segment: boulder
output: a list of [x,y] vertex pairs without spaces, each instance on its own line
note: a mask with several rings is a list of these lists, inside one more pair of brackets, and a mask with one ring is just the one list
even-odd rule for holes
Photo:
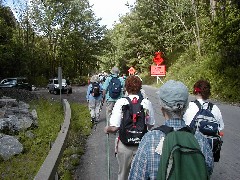
[[0,155],[4,160],[8,160],[9,159],[13,156],[19,154],[23,151],[23,146],[15,137],[7,135],[1,134],[0,135]]

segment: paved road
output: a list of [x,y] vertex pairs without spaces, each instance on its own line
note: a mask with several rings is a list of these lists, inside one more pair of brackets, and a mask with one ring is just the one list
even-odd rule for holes
[[[110,161],[110,180],[116,180],[118,167],[113,148],[114,144],[115,135],[110,135],[108,144],[106,133],[105,135],[103,131],[106,124],[105,121],[105,106],[101,113],[101,120],[99,124],[92,130],[92,135],[89,136],[87,143],[86,149],[86,153],[82,157],[80,163],[81,164],[78,168],[75,173],[75,179],[80,180],[104,180],[108,179],[108,164],[107,157],[108,159],[107,147],[110,147],[110,151],[109,155]],[[230,105],[225,103],[221,103],[213,101],[213,103],[217,104],[221,111],[224,119],[225,125],[224,134],[224,142],[222,147],[221,156],[220,162],[216,163],[215,164],[214,172],[211,179],[214,180],[240,180],[240,155],[239,151],[240,143],[240,107]],[[160,112],[160,107],[156,93],[157,89],[149,86],[144,86],[146,93],[153,105],[155,113],[156,121],[157,121],[156,126],[158,126],[163,123],[163,117]],[[86,94],[82,93],[86,90],[86,87],[76,88],[75,93],[81,92],[81,96]],[[194,99],[190,95],[190,100]]]
[[[216,163],[215,164],[213,175],[212,174],[211,180],[240,180],[240,155],[239,151],[240,143],[240,107],[236,106],[233,106],[225,103],[221,103],[214,101],[211,102],[215,103],[220,108],[224,121],[225,125],[224,134],[223,140],[224,140],[221,152],[221,157],[220,162]],[[163,118],[161,114],[160,113],[160,107],[156,93],[157,89],[152,87],[147,86],[143,86],[149,98],[153,105],[155,112],[155,116],[157,120],[157,125],[158,125],[163,122]],[[190,96],[189,100],[193,100],[193,96]]]

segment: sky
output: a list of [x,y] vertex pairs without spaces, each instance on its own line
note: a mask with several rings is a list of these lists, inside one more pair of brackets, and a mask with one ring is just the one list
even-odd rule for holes
[[[119,15],[124,15],[129,12],[128,6],[124,5],[128,2],[131,6],[132,5],[134,4],[136,0],[89,0],[90,5],[94,5],[93,6],[92,8],[97,18],[102,18],[102,20],[100,22],[101,25],[106,25],[108,29],[112,28],[114,23],[117,22],[119,22]],[[13,1],[14,0],[5,0],[6,3],[11,6]]]
[[129,12],[129,10],[127,6],[124,5],[128,2],[131,6],[132,5],[134,4],[136,0],[89,0],[91,6],[92,4],[93,6],[92,8],[98,18],[102,18],[102,21],[99,23],[102,25],[107,25],[107,28],[112,28],[114,23],[117,22],[119,22],[119,15],[124,15]]

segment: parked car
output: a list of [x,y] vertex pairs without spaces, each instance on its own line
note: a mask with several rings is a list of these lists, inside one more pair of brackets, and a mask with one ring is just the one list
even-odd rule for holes
[[2,80],[1,80],[0,84],[0,88],[12,88],[23,89],[31,91],[32,89],[32,85],[30,84],[29,83],[27,78],[23,77],[15,77],[13,78],[6,78]]
[[[52,78],[51,80],[50,78],[47,86],[48,91],[51,93],[55,94],[55,95],[60,93],[59,82],[58,83],[58,78]],[[69,80],[63,79],[62,80],[62,86],[61,93],[67,93],[71,94],[72,92],[72,88]]]

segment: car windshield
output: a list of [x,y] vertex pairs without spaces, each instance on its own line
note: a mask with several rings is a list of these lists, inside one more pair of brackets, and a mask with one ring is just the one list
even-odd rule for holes
[[16,84],[17,80],[16,82],[16,79],[5,79],[0,83],[3,84]]
[[54,84],[58,84],[58,80],[54,80],[53,82]]

